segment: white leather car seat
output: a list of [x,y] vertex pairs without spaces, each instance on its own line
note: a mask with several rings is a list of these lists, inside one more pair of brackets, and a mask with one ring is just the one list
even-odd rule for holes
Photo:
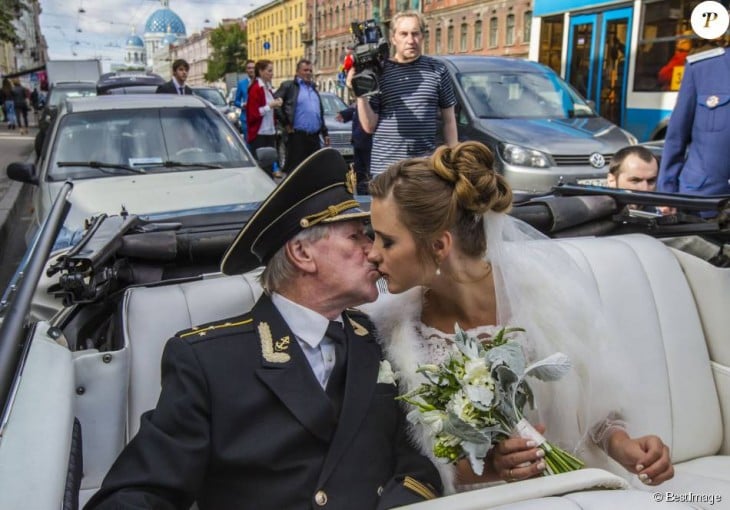
[[127,428],[128,440],[135,435],[139,427],[141,413],[155,407],[160,390],[160,361],[166,341],[179,331],[202,324],[248,312],[262,293],[262,289],[256,280],[256,273],[234,276],[219,276],[173,285],[131,288],[126,291],[123,306],[123,334],[131,354]]
[[[653,491],[721,493],[726,501],[706,508],[720,508],[730,503],[730,351],[728,344],[730,319],[726,306],[730,292],[730,269],[715,268],[697,258],[672,250],[653,238],[641,234],[608,238],[579,238],[560,241],[580,266],[593,274],[606,309],[621,330],[615,346],[628,356],[637,356],[644,362],[646,383],[624,396],[626,418],[632,435],[657,434],[670,446],[676,470],[676,478],[657,488],[634,483],[641,491],[606,491],[584,492],[559,498],[547,497],[590,487],[598,479],[615,487],[616,480],[605,471],[580,473],[586,483],[552,483],[549,478],[511,484],[503,490],[485,489],[410,506],[414,509],[475,509],[504,505],[508,509],[549,508],[648,508],[654,504],[649,497]],[[123,319],[125,343],[131,351],[127,429],[130,438],[137,430],[141,413],[155,406],[160,386],[160,358],[166,340],[177,331],[199,324],[243,313],[250,308],[262,291],[252,275],[232,277],[219,277],[178,284],[128,289],[124,299]],[[592,313],[577,306],[565,313]],[[676,502],[671,508],[678,509],[683,506]],[[519,503],[527,497],[535,499]]]

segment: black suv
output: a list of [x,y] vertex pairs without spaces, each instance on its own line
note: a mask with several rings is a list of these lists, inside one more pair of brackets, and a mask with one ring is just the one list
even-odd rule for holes
[[102,74],[96,85],[97,95],[103,95],[110,94],[155,93],[158,86],[166,82],[160,75],[151,72],[135,71],[119,71]]

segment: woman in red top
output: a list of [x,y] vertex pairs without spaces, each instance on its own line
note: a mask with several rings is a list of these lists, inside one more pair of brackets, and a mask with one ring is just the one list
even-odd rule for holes
[[[271,83],[273,76],[273,63],[269,60],[259,60],[255,65],[255,79],[248,90],[248,99],[246,105],[247,141],[254,155],[259,147],[276,147],[274,109],[282,107],[282,99],[273,97],[274,90]],[[273,177],[282,177],[281,172],[275,171]]]

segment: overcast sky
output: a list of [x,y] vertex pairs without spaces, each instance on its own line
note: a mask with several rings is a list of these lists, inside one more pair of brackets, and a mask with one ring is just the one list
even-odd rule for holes
[[[142,36],[146,20],[156,10],[162,8],[160,0],[41,0],[42,12],[40,16],[41,30],[47,41],[50,59],[101,58],[105,72],[112,63],[123,63],[124,42],[133,29],[138,35]],[[270,0],[170,0],[169,7],[179,15],[185,24],[188,36],[207,26],[215,28],[223,18],[238,18]],[[86,12],[80,13],[80,8]]]

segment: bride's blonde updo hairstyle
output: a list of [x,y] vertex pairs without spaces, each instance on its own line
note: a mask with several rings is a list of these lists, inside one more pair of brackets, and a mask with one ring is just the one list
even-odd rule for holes
[[494,157],[489,148],[479,142],[467,141],[452,147],[440,146],[431,157],[406,159],[393,164],[370,183],[370,192],[373,198],[382,199],[392,196],[399,211],[399,219],[412,234],[422,253],[430,253],[430,242],[444,231],[450,231],[461,250],[468,256],[480,256],[486,251],[486,240],[483,227],[483,214],[489,211],[506,212],[510,209],[512,201],[512,191],[505,179],[494,170]]

